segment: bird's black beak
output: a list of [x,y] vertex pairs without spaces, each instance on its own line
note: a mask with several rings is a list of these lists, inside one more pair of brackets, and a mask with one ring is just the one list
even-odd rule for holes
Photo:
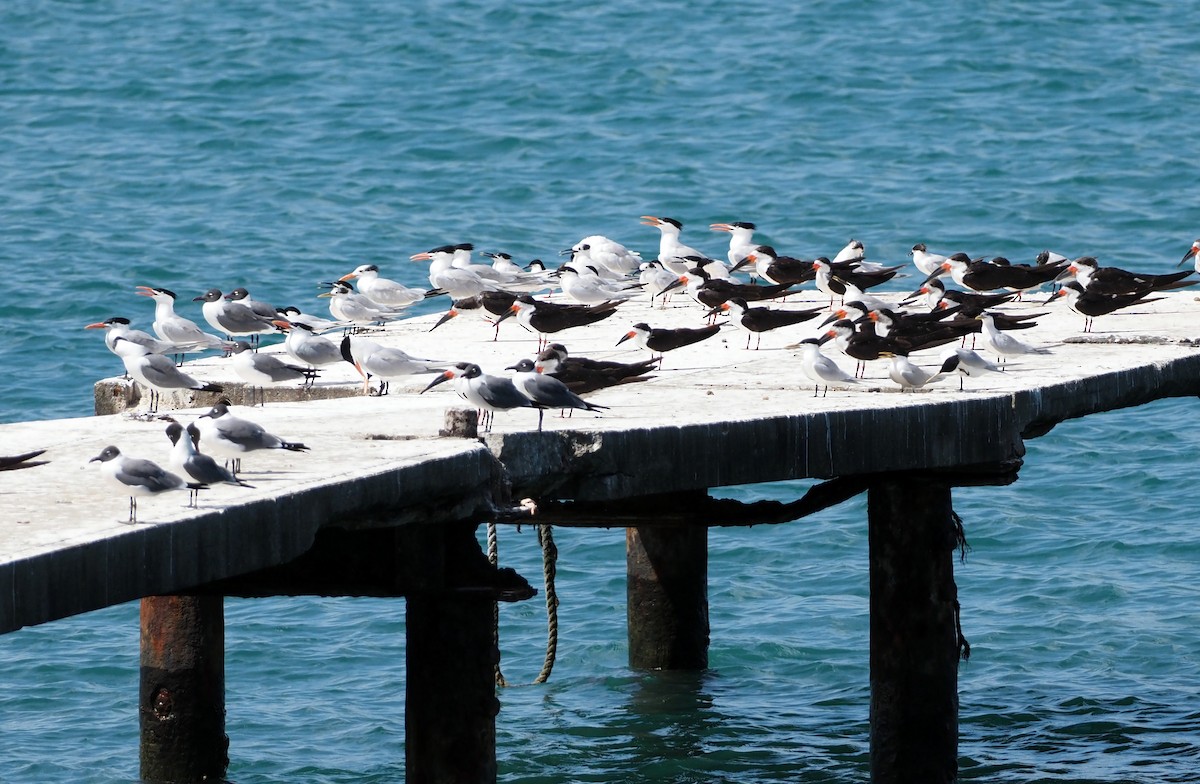
[[442,373],[433,379],[419,394],[422,394],[437,385],[454,378],[454,372],[447,370]]

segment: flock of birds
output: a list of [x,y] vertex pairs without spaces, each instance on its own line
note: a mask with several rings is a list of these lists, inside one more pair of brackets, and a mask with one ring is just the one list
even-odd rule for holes
[[[347,361],[363,380],[365,393],[387,394],[389,380],[420,374],[434,374],[422,393],[446,381],[481,412],[480,425],[488,431],[496,411],[536,408],[541,431],[544,410],[605,410],[582,396],[607,387],[649,380],[666,353],[710,339],[726,326],[746,331],[746,350],[765,333],[823,317],[818,335],[791,344],[817,395],[831,386],[862,385],[867,362],[888,360],[887,377],[903,390],[914,390],[956,374],[961,379],[999,371],[1011,356],[1048,353],[1048,349],[1012,334],[1034,327],[1041,313],[1005,312],[1001,306],[1050,284],[1055,288],[1045,304],[1061,298],[1084,319],[1084,331],[1092,331],[1094,319],[1155,299],[1152,294],[1200,282],[1200,239],[1179,262],[1194,260],[1195,269],[1148,275],[1099,265],[1094,257],[1070,258],[1044,250],[1032,264],[930,252],[924,243],[912,246],[912,263],[922,279],[907,296],[885,300],[870,291],[911,271],[867,260],[863,243],[853,239],[832,258],[792,258],[754,240],[756,225],[746,222],[714,223],[711,229],[730,234],[725,259],[711,257],[681,242],[682,223],[670,217],[643,216],[643,223],[661,232],[657,257],[649,260],[606,236],[589,235],[561,254],[570,258],[555,269],[537,260],[520,266],[506,253],[487,253],[491,264],[474,263],[472,244],[445,245],[410,257],[429,262],[429,288],[410,287],[381,276],[377,265],[362,265],[327,285],[329,318],[256,301],[245,288],[212,289],[194,298],[210,331],[176,312],[176,294],[165,288],[142,286],[136,292],[155,301],[154,334],[134,329],[124,316],[86,326],[105,330],[105,344],[123,363],[127,375],[149,392],[151,412],[157,411],[159,393],[182,390],[222,393],[222,385],[201,381],[182,370],[182,358],[193,352],[222,351],[236,374],[253,389],[279,384],[312,384],[323,368]],[[169,416],[170,470],[107,446],[94,460],[130,500],[130,522],[136,522],[136,497],[177,490],[197,491],[217,482],[248,486],[238,475],[243,453],[264,449],[307,450],[231,413],[229,399],[224,398],[185,428]],[[487,374],[477,362],[422,359],[372,339],[372,331],[402,317],[410,306],[436,296],[452,302],[433,329],[462,314],[477,313],[498,329],[509,317],[538,336],[538,357],[515,362],[506,376]],[[705,326],[657,327],[639,321],[620,337],[650,352],[648,360],[620,362],[572,356],[552,335],[612,318],[625,303],[638,298],[662,309],[680,297],[701,305]],[[829,298],[829,307],[771,307],[810,282]],[[913,363],[912,353],[947,346],[936,372]],[[285,358],[256,350],[261,336],[282,333]],[[858,364],[851,374],[821,349],[828,343]]]

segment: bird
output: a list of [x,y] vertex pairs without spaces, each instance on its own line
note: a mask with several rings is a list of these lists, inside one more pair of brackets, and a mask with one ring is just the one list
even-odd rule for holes
[[617,341],[617,345],[631,339],[642,348],[661,355],[667,352],[693,344],[713,336],[719,331],[721,323],[698,328],[651,328],[646,322],[638,322],[624,336]]
[[277,319],[274,326],[284,331],[287,336],[283,345],[287,354],[296,361],[315,368],[339,362],[343,360],[339,345],[324,336],[317,334],[313,327],[306,323],[284,319]]
[[1006,362],[1008,357],[1029,354],[1050,354],[1049,348],[1037,347],[1022,341],[1007,332],[1003,332],[997,328],[993,314],[986,311],[976,317],[983,323],[982,338],[984,346],[996,354],[1002,363]]
[[1183,256],[1176,266],[1180,266],[1191,258],[1195,258],[1194,267],[1195,271],[1200,273],[1200,239],[1197,239]]
[[[199,430],[194,423],[188,425],[186,430],[179,422],[172,420],[165,431],[173,446],[169,459],[170,466],[183,475],[192,479],[197,486],[209,486],[221,483],[233,484],[248,488],[254,487],[236,476],[233,472],[217,463],[211,456],[200,453],[197,446],[200,436]],[[198,490],[190,484],[192,489],[188,504],[194,508],[198,499]]]
[[768,331],[805,322],[814,318],[823,311],[823,307],[801,310],[773,310],[766,307],[749,307],[745,299],[734,297],[714,308],[709,313],[726,312],[731,316],[731,323],[747,331],[746,349],[749,349],[751,337],[757,335],[756,349],[760,346],[762,333]]
[[423,300],[426,296],[426,289],[409,287],[390,279],[380,277],[378,265],[364,263],[337,280],[344,282],[357,281],[358,292],[382,308],[405,308]]
[[906,305],[924,296],[924,305],[931,309],[938,307],[944,300],[963,306],[966,310],[977,309],[981,310],[994,307],[1012,300],[1016,295],[1012,293],[985,294],[947,289],[940,279],[932,277],[899,304]]
[[817,288],[831,297],[831,305],[833,297],[849,295],[851,285],[862,291],[889,281],[899,273],[900,266],[888,267],[873,271],[867,271],[848,267],[840,268],[835,270],[827,258],[819,257],[812,262]]
[[558,273],[563,293],[568,299],[580,304],[595,305],[607,302],[627,300],[640,293],[641,283],[635,283],[608,281],[586,268],[582,270],[570,263],[559,266]]
[[269,449],[279,449],[298,452],[309,451],[309,447],[302,443],[287,441],[266,431],[261,425],[229,413],[230,401],[222,397],[209,411],[198,418],[195,423],[200,435],[200,440],[208,454],[225,458],[231,462],[230,468],[234,474],[241,473],[241,456],[248,452]]
[[732,268],[740,264],[746,257],[754,252],[757,246],[753,241],[753,235],[757,228],[753,222],[738,221],[729,223],[714,223],[709,225],[712,230],[730,233],[729,248],[727,252],[728,263]]
[[646,375],[658,365],[659,359],[652,359],[631,363],[592,359],[584,357],[569,356],[566,347],[560,343],[550,343],[537,355],[536,368],[540,373],[552,376],[563,382],[574,392],[579,395],[616,385],[646,381],[654,377]]
[[771,284],[783,284],[798,285],[815,279],[816,273],[812,261],[786,256],[780,256],[772,245],[759,245],[733,268],[732,272],[747,264],[753,264],[757,276]]
[[135,288],[139,295],[152,298],[155,302],[155,317],[152,327],[154,331],[163,342],[178,344],[194,344],[198,350],[213,349],[228,350],[229,344],[219,337],[203,331],[196,323],[176,313],[174,309],[176,294],[168,289],[156,287],[139,286]]
[[228,300],[218,288],[212,288],[192,300],[203,302],[201,310],[204,318],[215,330],[230,337],[250,337],[256,341],[261,334],[275,331],[274,321],[278,314],[274,310],[270,316],[260,315],[242,301]]
[[1054,280],[1064,269],[1065,265],[1051,264],[1033,266],[1004,263],[969,258],[965,253],[956,253],[946,259],[921,285],[942,274],[949,273],[958,285],[976,292],[985,292],[1004,288],[1021,291],[1036,287]]
[[484,373],[479,365],[467,362],[459,362],[436,377],[422,390],[421,394],[446,381],[454,380],[457,393],[481,411],[480,422],[484,432],[491,432],[495,411],[531,407],[535,406],[531,400],[517,389],[511,379]]
[[470,269],[454,266],[456,246],[446,245],[413,255],[409,258],[415,261],[430,260],[429,281],[434,290],[443,291],[455,300],[473,297],[485,290],[494,290],[500,287],[493,281],[480,275],[481,265],[472,265]]
[[352,364],[364,380],[364,395],[370,395],[369,381],[372,376],[380,378],[379,396],[387,395],[389,379],[432,372],[445,372],[447,362],[412,357],[401,349],[394,347],[388,347],[361,337],[344,336],[340,346],[340,352],[343,359]]
[[946,256],[929,252],[925,243],[917,243],[911,249],[910,254],[913,258],[914,264],[920,272],[928,276],[932,276],[936,272],[940,270],[941,266],[947,258]]
[[981,376],[989,372],[1002,372],[1002,368],[986,359],[973,350],[965,348],[954,348],[943,354],[943,363],[939,372],[945,374],[953,372],[960,376],[960,391],[963,390],[963,382],[965,378]]
[[[510,309],[518,294],[501,290],[493,291],[486,290],[475,296],[452,301],[451,307],[428,331],[432,331],[448,321],[460,315],[464,312],[473,312],[478,313],[494,327],[493,341],[498,340],[499,326],[505,315]],[[498,318],[494,320],[486,318],[489,314]]]
[[602,235],[590,235],[582,239],[569,249],[560,252],[560,255],[570,255],[574,261],[594,264],[607,271],[610,276],[616,278],[623,278],[635,271],[643,263],[640,254],[627,248],[623,244]]
[[0,456],[0,471],[18,470],[25,469],[47,464],[49,461],[37,461],[32,459],[45,453],[48,450],[40,449],[20,454],[8,456]]
[[223,391],[222,385],[202,382],[184,373],[166,355],[154,353],[144,346],[130,341],[123,337],[117,337],[115,344],[115,349],[121,358],[129,376],[150,391],[149,411],[153,412],[157,411],[161,392],[179,389],[187,389],[195,391],[219,393]]
[[402,317],[402,312],[391,307],[381,305],[354,290],[349,282],[342,280],[329,283],[330,290],[317,295],[320,298],[329,299],[329,310],[334,319],[351,323],[357,328],[384,324]]
[[717,307],[732,298],[740,298],[748,302],[785,297],[793,284],[789,283],[765,285],[738,283],[726,279],[714,278],[702,267],[694,267],[665,289],[664,293],[680,286],[686,286],[688,292],[695,300],[709,308]]
[[814,398],[823,384],[827,395],[829,384],[860,384],[858,380],[841,369],[834,360],[824,355],[820,350],[820,341],[815,338],[806,338],[794,347],[802,349],[801,366],[806,376],[815,382],[814,391]]
[[526,358],[505,369],[515,371],[511,381],[518,392],[527,398],[538,410],[538,431],[543,430],[543,416],[545,408],[562,409],[579,409],[589,411],[600,411],[609,408],[585,401],[562,381],[549,375],[538,372],[533,361]]
[[542,349],[547,341],[546,336],[567,329],[591,324],[612,316],[620,302],[606,302],[596,305],[565,304],[553,303],[543,300],[537,300],[527,295],[521,295],[515,299],[508,313],[502,319],[514,314],[522,326],[538,335],[538,350]]
[[1085,256],[1071,261],[1066,271],[1073,274],[1082,288],[1091,293],[1099,295],[1116,295],[1150,291],[1160,291],[1194,286],[1199,280],[1183,280],[1193,274],[1193,270],[1162,274],[1149,274],[1137,273],[1114,267],[1100,267],[1095,257]]
[[207,485],[202,483],[189,483],[179,476],[164,469],[152,461],[123,455],[117,446],[110,444],[88,462],[101,462],[101,472],[125,494],[129,494],[130,502],[128,523],[137,524],[137,497],[148,496],[170,491],[195,490],[207,489]]
[[182,344],[159,339],[142,330],[132,329],[129,318],[114,316],[103,321],[85,325],[84,329],[105,329],[104,338],[106,346],[112,353],[120,355],[115,342],[120,339],[143,346],[153,353],[163,354],[170,353],[177,354],[197,350],[196,343],[186,343]]
[[692,265],[685,259],[689,256],[702,256],[701,252],[683,244],[679,240],[682,224],[674,218],[650,216],[642,216],[642,224],[657,227],[661,233],[658,259],[667,268],[678,274],[684,274]]
[[1067,299],[1068,306],[1075,312],[1085,317],[1083,332],[1087,333],[1092,331],[1095,318],[1135,304],[1157,301],[1159,297],[1146,299],[1146,295],[1155,290],[1147,287],[1132,292],[1118,293],[1101,293],[1083,285],[1076,280],[1065,284],[1054,293],[1047,302],[1063,297]]
[[294,305],[277,308],[277,317],[287,321],[292,325],[303,324],[309,328],[312,333],[319,334],[337,329],[347,330],[355,326],[352,322],[341,321],[328,319],[304,312]]
[[318,371],[311,367],[306,367],[289,364],[270,354],[255,352],[247,341],[236,341],[233,345],[231,364],[236,374],[251,386],[251,402],[253,406],[257,388],[259,404],[265,406],[265,386],[299,381],[302,386],[311,386]]
[[660,307],[665,308],[667,299],[665,295],[668,289],[676,287],[679,283],[679,276],[667,269],[657,260],[641,263],[638,280],[642,284],[643,290],[649,294],[652,303],[660,294],[664,294],[660,302]]
[[939,380],[945,376],[945,372],[940,369],[934,373],[930,373],[912,363],[906,355],[898,353],[891,356],[888,374],[889,378],[900,386],[902,391],[912,391],[926,386]]

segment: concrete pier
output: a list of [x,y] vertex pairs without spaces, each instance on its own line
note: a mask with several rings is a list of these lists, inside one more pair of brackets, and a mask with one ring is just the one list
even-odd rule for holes
[[[134,456],[166,462],[165,426],[115,378],[96,387],[106,417],[0,425],[4,454],[45,449],[46,465],[0,475],[0,633],[143,597],[306,594],[405,596],[409,614],[409,780],[489,781],[495,778],[491,600],[527,598],[532,593],[522,578],[490,568],[471,533],[481,521],[541,522],[518,510],[561,502],[611,506],[599,519],[629,530],[630,661],[634,667],[703,668],[707,656],[706,527],[721,520],[691,519],[687,508],[640,512],[637,500],[674,494],[699,500],[713,487],[802,478],[831,479],[810,505],[798,501],[796,516],[869,488],[871,554],[872,774],[875,781],[950,781],[956,776],[957,654],[949,487],[1011,478],[1028,439],[1064,420],[1168,397],[1200,395],[1200,355],[1191,326],[1199,306],[1191,294],[1174,294],[1101,321],[1098,332],[1083,338],[1080,316],[1057,310],[1021,339],[1051,347],[1051,353],[1010,360],[1006,372],[968,379],[962,392],[956,378],[914,393],[900,393],[875,363],[862,384],[815,397],[790,345],[816,328],[764,336],[762,351],[745,351],[742,336],[732,332],[669,354],[652,380],[591,394],[608,411],[563,418],[547,411],[543,433],[532,410],[499,412],[493,430],[477,439],[441,435],[446,408],[462,406],[447,384],[420,395],[430,376],[394,380],[386,397],[365,396],[350,367],[331,369],[319,394],[305,392],[234,412],[285,438],[309,444],[310,452],[256,452],[245,456],[243,476],[254,488],[219,485],[201,493],[198,509],[187,508],[183,492],[141,499],[138,526],[124,523],[128,498],[106,484],[89,461],[109,443]],[[430,316],[399,323],[375,338],[425,356],[469,359],[493,374],[534,350],[535,338],[514,325],[492,344],[489,326],[459,318],[432,334]],[[556,336],[578,355],[633,361],[646,353],[613,345],[632,321],[693,327],[700,318],[694,306],[658,310],[630,302],[612,321]],[[209,400],[167,397],[176,418],[187,423],[205,412]],[[196,377],[229,384],[228,368],[217,359],[188,364]],[[210,703],[197,711],[194,729],[213,739],[199,717],[216,715]],[[218,648],[210,636],[178,644],[199,650]],[[596,525],[598,520],[566,515],[553,524]],[[911,358],[926,368],[939,364],[935,352]],[[162,696],[151,686],[151,716]],[[819,304],[817,294],[792,306]]]

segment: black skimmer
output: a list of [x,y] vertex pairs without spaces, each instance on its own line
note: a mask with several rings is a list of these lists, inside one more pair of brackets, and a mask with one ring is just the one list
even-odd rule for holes
[[99,454],[88,462],[100,462],[102,473],[124,493],[129,496],[130,502],[128,523],[137,524],[137,497],[150,496],[169,491],[196,490],[205,489],[207,485],[196,483],[189,483],[179,476],[164,469],[151,461],[122,455],[118,447],[111,445],[105,447]]
[[268,432],[261,425],[229,413],[230,402],[223,397],[209,411],[198,418],[195,423],[205,450],[211,455],[222,457],[231,462],[230,468],[234,474],[241,473],[241,455],[253,451],[277,449],[300,452],[308,451],[310,447],[298,442],[290,442]]
[[794,347],[802,349],[801,366],[806,376],[815,382],[813,397],[817,396],[819,390],[824,384],[826,395],[830,384],[860,384],[858,380],[840,368],[835,361],[821,353],[820,349],[821,341],[815,338],[807,338]]
[[182,372],[171,359],[164,355],[154,353],[144,346],[132,342],[122,337],[117,337],[115,344],[115,349],[122,360],[129,376],[149,391],[149,411],[157,412],[160,392],[180,389],[219,393],[224,390],[220,385],[202,382]]
[[345,330],[353,327],[353,323],[328,319],[304,312],[295,306],[285,306],[277,309],[277,318],[285,320],[291,324],[303,324],[316,334],[320,334],[337,329]]
[[364,379],[364,395],[370,395],[370,377],[377,377],[380,381],[378,396],[387,395],[390,379],[435,372],[440,373],[445,371],[448,363],[439,361],[412,357],[399,348],[383,346],[376,342],[360,337],[345,336],[340,345],[340,352],[343,359],[353,365]]
[[823,307],[803,310],[773,310],[766,307],[757,307],[751,308],[745,300],[739,297],[734,297],[711,310],[709,315],[714,315],[723,311],[729,314],[733,323],[747,332],[746,348],[749,349],[751,337],[757,334],[756,350],[761,345],[761,333],[768,331],[805,322],[814,318],[823,311]]
[[1082,256],[1070,262],[1067,271],[1074,274],[1076,280],[1086,291],[1099,295],[1117,295],[1151,291],[1161,291],[1194,286],[1199,280],[1183,280],[1193,274],[1193,270],[1162,274],[1151,274],[1137,273],[1114,267],[1100,267],[1096,259],[1089,256]]
[[542,349],[547,341],[546,336],[568,329],[588,325],[610,317],[615,313],[619,302],[607,302],[596,305],[563,304],[553,303],[523,295],[516,298],[506,315],[515,314],[519,323],[538,335],[538,351]]
[[244,341],[236,341],[233,346],[231,363],[236,374],[251,386],[251,405],[255,404],[256,388],[258,404],[265,405],[265,387],[292,382],[300,382],[300,386],[312,386],[318,371],[312,367],[293,365],[284,362],[274,355],[254,352],[249,343]]
[[616,346],[631,339],[642,348],[661,355],[670,351],[694,344],[713,336],[719,331],[721,324],[715,324],[699,328],[651,328],[645,321],[636,324],[622,337],[617,341]]
[[1146,296],[1156,290],[1148,288],[1133,292],[1105,294],[1083,287],[1077,280],[1063,285],[1047,302],[1063,297],[1067,299],[1068,306],[1074,311],[1085,317],[1083,332],[1087,333],[1092,331],[1095,318],[1136,304],[1152,302],[1162,298],[1146,299]]
[[538,409],[538,431],[543,430],[543,421],[544,409],[577,409],[596,412],[609,408],[585,401],[562,381],[547,374],[538,372],[533,361],[526,358],[505,369],[515,371],[512,380],[514,387]]
[[[510,310],[518,294],[501,290],[496,291],[483,291],[477,296],[452,301],[451,307],[428,331],[432,331],[448,321],[466,312],[474,312],[479,314],[494,327],[493,342],[498,340],[499,324]],[[489,314],[496,317],[493,321],[483,314]]]
[[938,308],[943,299],[968,309],[978,308],[980,310],[988,309],[1013,300],[1016,295],[1012,293],[1004,294],[985,294],[947,289],[940,279],[934,278],[926,282],[899,304],[905,305],[924,296],[923,304],[930,309]]
[[733,271],[744,265],[752,264],[758,276],[772,284],[798,285],[815,279],[816,273],[812,261],[786,256],[780,256],[771,245],[759,245],[738,264]]
[[[191,478],[199,487],[224,483],[250,488],[254,487],[235,476],[233,472],[217,463],[211,456],[200,453],[197,446],[200,436],[199,429],[193,424],[189,424],[186,432],[180,423],[173,421],[166,427],[166,434],[173,445],[169,460],[171,467],[182,475]],[[195,508],[198,494],[197,489],[192,489],[189,500],[191,506]]]
[[45,453],[46,449],[41,449],[15,455],[0,456],[0,471],[21,470],[47,464],[50,461],[37,461],[32,459]]
[[378,265],[365,264],[342,276],[339,281],[356,281],[358,292],[381,308],[388,309],[406,308],[426,298],[426,289],[409,287],[390,279],[380,277]]
[[679,277],[677,282],[667,287],[665,293],[678,286],[686,286],[690,295],[699,302],[709,308],[715,308],[732,298],[739,298],[748,302],[785,297],[793,284],[776,284],[764,286],[746,283],[737,283],[726,279],[714,278],[702,268],[697,267],[692,269],[686,274]]
[[817,288],[831,297],[831,306],[835,298],[850,296],[856,298],[855,290],[860,293],[872,287],[877,286],[892,279],[903,268],[899,266],[885,268],[874,271],[866,271],[848,266],[834,269],[827,258],[819,257],[812,262]]
[[958,285],[975,292],[986,292],[1006,288],[1019,292],[1051,282],[1064,270],[1063,266],[1052,264],[1034,266],[992,262],[981,259],[971,259],[963,253],[957,253],[946,259],[922,284],[923,285],[939,275],[949,273]]
[[481,411],[480,424],[483,432],[491,432],[495,411],[518,408],[535,407],[530,399],[518,390],[511,379],[485,374],[479,366],[473,363],[459,362],[436,377],[422,390],[421,394],[446,381],[454,380],[457,393]]
[[646,375],[659,364],[658,358],[631,363],[625,363],[569,356],[566,347],[560,343],[551,343],[538,355],[535,366],[538,371],[554,377],[566,384],[574,392],[581,395],[589,392],[622,384],[646,381],[654,377]]
[[1191,258],[1195,258],[1194,268],[1196,272],[1200,272],[1200,239],[1197,239],[1183,256],[1176,266],[1180,266]]

